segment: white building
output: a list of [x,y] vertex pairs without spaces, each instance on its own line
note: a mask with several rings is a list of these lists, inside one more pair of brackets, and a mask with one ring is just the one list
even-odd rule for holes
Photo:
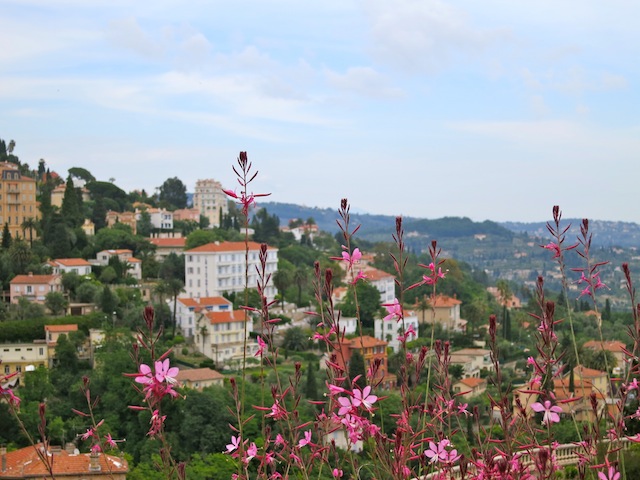
[[376,268],[368,266],[362,269],[364,274],[366,275],[366,279],[369,283],[377,288],[380,293],[380,297],[381,303],[393,303],[396,296],[395,293],[395,276]]
[[[185,251],[185,288],[187,297],[203,297],[222,296],[224,292],[243,292],[245,288],[245,263],[246,247],[244,242],[214,242]],[[248,242],[248,288],[255,288],[257,284],[257,273],[256,268],[259,264],[260,243]],[[267,256],[266,273],[272,275],[277,271],[278,255],[278,249],[268,246]],[[271,279],[264,293],[267,298],[271,302],[277,293]]]
[[183,297],[177,299],[176,306],[176,323],[186,337],[190,338],[194,336],[198,317],[212,311],[231,311],[233,308],[232,302],[222,297],[209,297],[193,298]]
[[[202,353],[209,358],[213,359],[216,365],[232,363],[234,361],[241,361],[243,357],[243,349],[246,333],[247,358],[252,358],[258,349],[257,342],[249,338],[249,334],[253,329],[253,320],[246,310],[231,310],[229,311],[213,311],[204,313],[196,318],[195,339],[194,346]],[[245,320],[247,324],[245,330]]]
[[400,349],[401,344],[398,338],[401,335],[412,326],[416,335],[410,334],[407,340],[410,341],[414,340],[418,338],[418,331],[419,321],[417,315],[413,312],[405,312],[406,315],[403,322],[394,319],[390,320],[376,319],[374,322],[374,334],[375,338],[388,342],[388,346],[394,349],[392,350],[397,353]]
[[82,276],[90,275],[92,266],[87,260],[80,258],[65,258],[63,259],[58,259],[52,260],[47,263],[52,269],[52,273],[54,274],[75,273]]
[[126,264],[128,268],[127,273],[130,276],[139,280],[142,278],[141,261],[133,256],[133,252],[128,249],[110,249],[108,250],[104,250],[98,253],[95,260],[92,260],[93,263],[104,266],[108,265],[111,257],[117,256],[120,261]]
[[226,194],[223,192],[221,183],[212,179],[201,179],[196,182],[193,198],[193,207],[199,209],[200,214],[208,218],[210,227],[219,227],[221,215],[228,215],[228,200]]
[[[150,222],[153,228],[157,229],[166,230],[171,230],[174,228],[173,219],[173,212],[167,210],[163,208],[161,209],[155,208],[151,208],[146,211],[150,216]],[[136,215],[139,220],[139,213]]]

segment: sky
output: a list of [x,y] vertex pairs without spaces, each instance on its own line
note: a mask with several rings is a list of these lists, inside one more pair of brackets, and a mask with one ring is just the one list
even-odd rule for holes
[[240,151],[246,151],[259,174],[251,188],[255,193],[271,193],[269,200],[338,209],[341,198],[348,198],[354,211],[431,218],[462,215],[477,221],[548,221],[553,205],[560,205],[565,217],[640,222],[637,187],[640,170],[640,2],[629,0],[578,0],[523,2],[508,0],[324,0],[320,3],[298,0],[155,0],[151,2],[116,0],[0,0],[0,139],[16,141],[15,155],[34,168],[40,159],[65,178],[69,167],[84,167],[100,180],[112,179],[125,191],[144,188],[150,194],[168,178],[178,177],[191,193],[198,178],[214,178],[230,189],[237,186],[232,167]]

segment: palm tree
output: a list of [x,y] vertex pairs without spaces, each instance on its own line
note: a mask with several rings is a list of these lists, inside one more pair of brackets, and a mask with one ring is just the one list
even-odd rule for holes
[[175,337],[176,329],[177,298],[180,293],[184,291],[184,283],[180,279],[172,278],[166,281],[167,285],[168,291],[173,298],[172,326],[172,336]]
[[26,237],[25,232],[29,229],[29,237],[30,247],[32,247],[33,239],[33,232],[35,229],[37,233],[38,224],[37,220],[32,217],[28,217],[30,218],[25,218],[21,225],[22,233],[23,231],[23,237],[27,238]]

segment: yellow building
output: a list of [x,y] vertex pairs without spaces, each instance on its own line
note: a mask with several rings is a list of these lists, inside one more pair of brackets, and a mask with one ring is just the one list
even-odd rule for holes
[[17,377],[22,377],[24,372],[36,369],[39,367],[48,367],[48,349],[46,344],[42,341],[38,342],[22,343],[0,344],[0,358],[1,362],[0,367],[2,374],[7,375],[17,373]]
[[[0,225],[8,224],[10,233],[13,238],[22,237],[31,235],[28,231],[23,234],[22,225],[24,221],[30,218],[39,220],[40,214],[36,200],[36,180],[22,175],[17,165],[5,162],[0,162]],[[35,229],[31,233],[36,236]]]

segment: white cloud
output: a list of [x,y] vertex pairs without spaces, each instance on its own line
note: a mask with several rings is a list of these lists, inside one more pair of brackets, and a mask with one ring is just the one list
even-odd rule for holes
[[439,0],[400,0],[393,2],[382,0],[361,2],[370,22],[374,56],[382,61],[411,72],[430,72],[437,71],[449,65],[451,61],[460,56],[469,59],[507,34],[507,30],[490,30],[474,27],[466,13]]
[[329,70],[325,70],[325,76],[329,85],[337,89],[355,93],[376,98],[396,98],[402,96],[403,92],[400,88],[390,87],[388,79],[370,67],[350,67],[342,74]]

